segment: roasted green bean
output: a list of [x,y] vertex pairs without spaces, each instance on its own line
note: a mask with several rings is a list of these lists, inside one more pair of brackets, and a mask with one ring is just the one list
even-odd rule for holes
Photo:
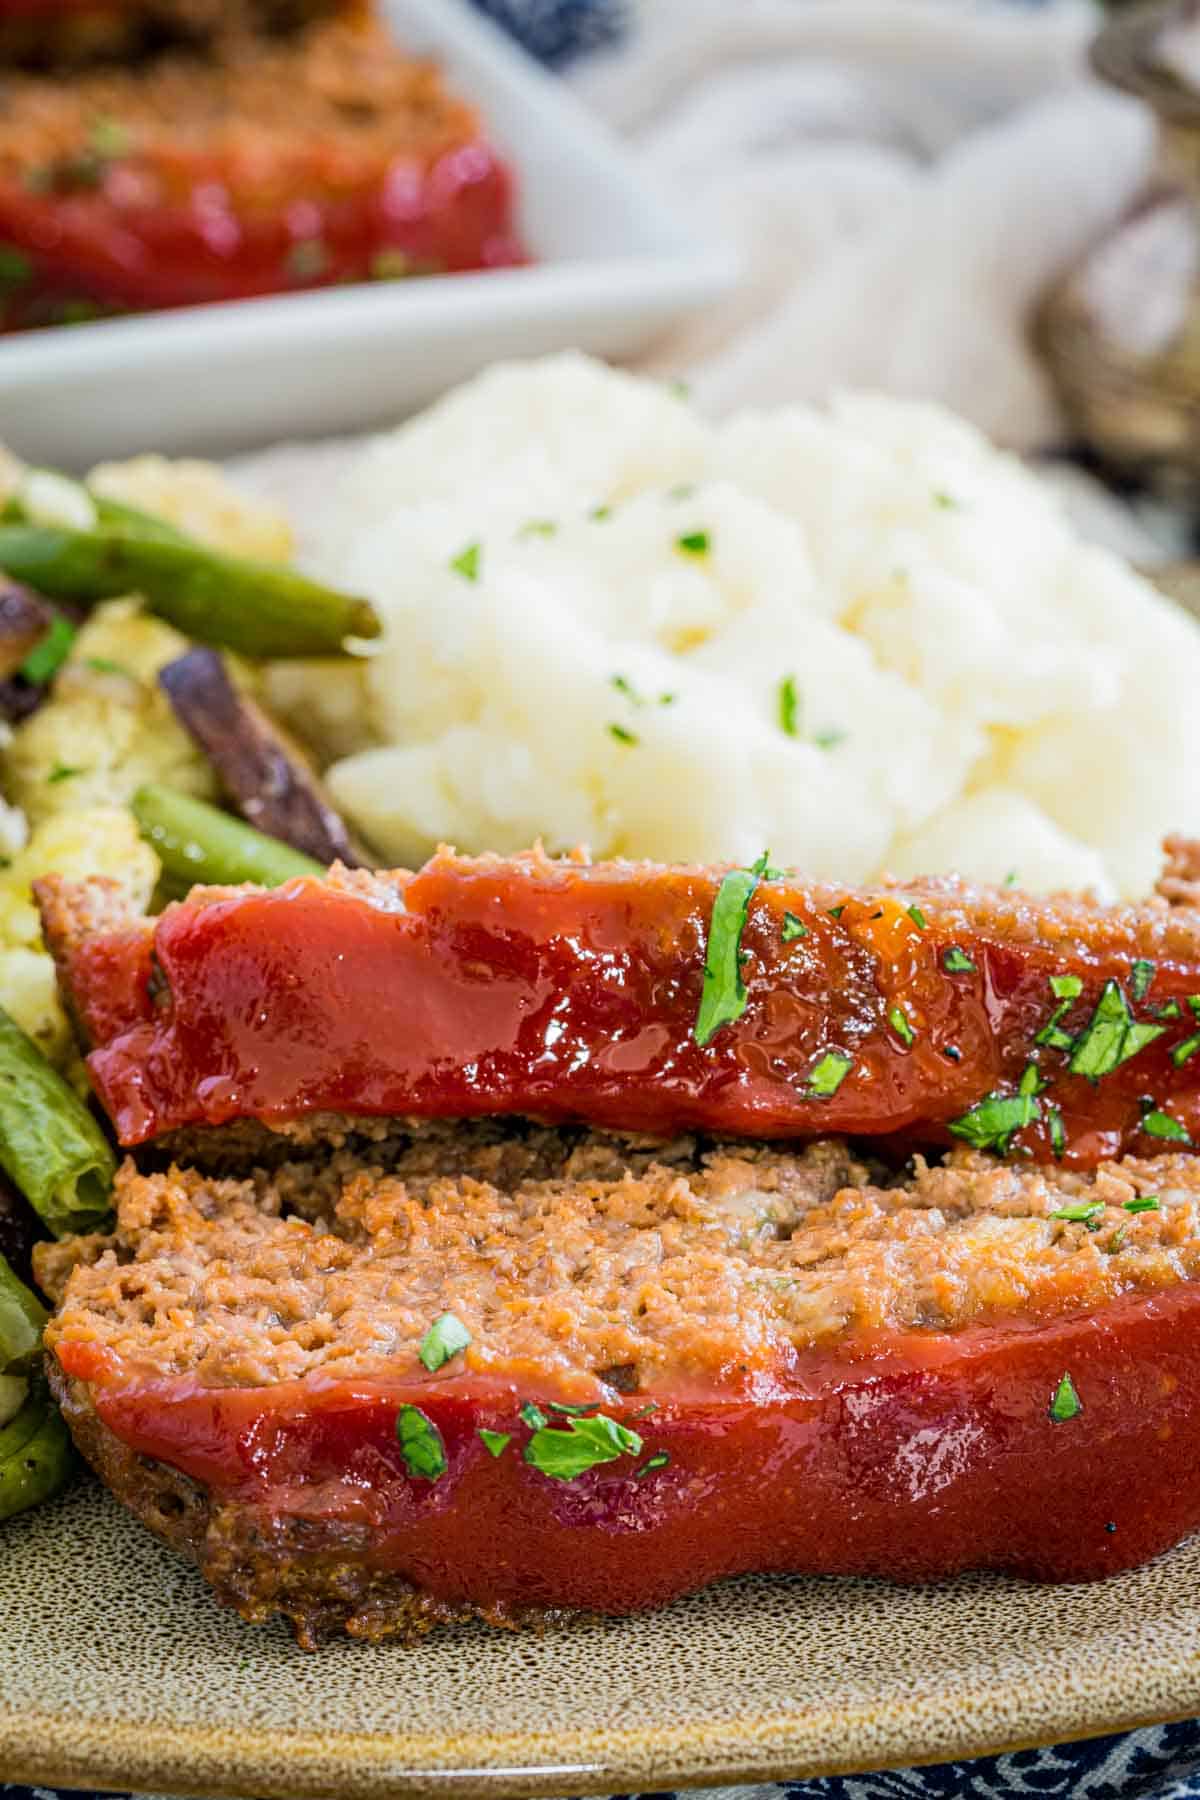
[[155,849],[167,875],[191,884],[235,885],[249,881],[272,887],[298,875],[324,873],[323,865],[209,805],[164,786],[148,785],[137,791],[131,806],[144,839]]
[[7,1014],[0,1008],[0,1164],[54,1236],[95,1229],[107,1215],[115,1158],[107,1140],[87,1107]]
[[47,1313],[32,1291],[17,1277],[4,1257],[0,1255],[0,1374],[21,1373],[33,1365],[37,1358]]
[[149,608],[191,638],[261,658],[317,656],[338,652],[348,637],[372,638],[380,634],[380,621],[369,601],[325,587],[291,569],[229,556],[182,538],[136,531],[130,524],[106,529],[99,520],[91,531],[50,524],[0,524],[0,569],[50,598],[88,604],[125,594],[140,594]]
[[[29,1397],[16,1418],[0,1434],[0,1521],[51,1498],[64,1484],[72,1467],[73,1454],[68,1430],[50,1396],[43,1377],[31,1381]],[[12,1433],[15,1446],[5,1451],[4,1440]]]

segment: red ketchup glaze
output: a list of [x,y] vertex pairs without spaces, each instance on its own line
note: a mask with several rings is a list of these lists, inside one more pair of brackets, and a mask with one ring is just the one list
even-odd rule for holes
[[511,265],[526,260],[514,228],[512,174],[485,142],[471,141],[455,146],[429,163],[404,157],[357,166],[333,144],[299,148],[268,194],[250,160],[243,166],[233,152],[208,154],[167,146],[106,162],[90,183],[59,192],[36,189],[16,178],[0,179],[0,241],[28,260],[28,277],[10,282],[0,300],[0,330],[54,322],[54,308],[87,302],[102,310],[146,310],[245,298],[369,279],[393,258],[413,269],[452,272]]
[[[660,1409],[638,1419],[645,1397],[605,1409],[643,1435],[643,1451],[561,1483],[526,1464],[518,1403],[532,1396],[460,1376],[417,1384],[296,1382],[260,1389],[212,1389],[126,1370],[90,1344],[60,1343],[56,1352],[66,1373],[90,1381],[101,1420],[134,1450],[184,1471],[216,1495],[262,1513],[264,1543],[280,1517],[345,1526],[347,1555],[402,1575],[444,1601],[502,1608],[569,1606],[618,1613],[661,1603],[720,1577],[747,1571],[829,1572],[925,1581],[970,1568],[1004,1569],[1038,1580],[1093,1580],[1147,1560],[1200,1526],[1200,1288],[1186,1287],[1117,1302],[1098,1316],[901,1339],[854,1354],[815,1355],[767,1391],[658,1396]],[[449,1471],[434,1482],[408,1473],[394,1435],[400,1404],[418,1404],[443,1434]],[[1056,1422],[1050,1402],[1068,1372],[1083,1410]],[[510,1446],[494,1460],[476,1434],[480,1426],[512,1433]],[[671,1461],[638,1475],[648,1459],[663,1452]]]
[[[667,1134],[687,1129],[784,1139],[843,1134],[953,1142],[947,1126],[992,1090],[1013,1094],[1034,1055],[1047,1085],[1013,1143],[1018,1153],[1051,1159],[1051,1106],[1061,1109],[1066,1161],[1083,1166],[1132,1148],[1148,1154],[1172,1145],[1143,1129],[1147,1104],[1190,1136],[1200,1132],[1200,1054],[1177,1065],[1170,1054],[1198,1028],[1186,996],[1200,991],[1200,964],[1159,963],[1146,1004],[1128,1001],[1139,1020],[1173,998],[1179,1010],[1156,1040],[1096,1082],[1068,1074],[1066,1053],[1034,1045],[1056,1005],[1048,978],[1071,972],[1082,984],[1060,1027],[1080,1033],[1110,977],[1130,992],[1131,955],[968,936],[957,926],[953,942],[975,965],[964,974],[944,970],[950,941],[931,912],[923,930],[894,896],[849,898],[837,917],[790,879],[759,885],[742,938],[746,1011],[702,1047],[694,1039],[716,876],[682,869],[464,864],[442,858],[411,879],[393,909],[314,879],[171,908],[152,926],[157,979],[147,977],[147,935],[91,938],[71,957],[66,977],[92,1042],[90,1077],[124,1144],[135,1145],[173,1128],[251,1117],[276,1124],[324,1109],[355,1115],[474,1116],[508,1114]],[[851,1059],[851,1070],[827,1098],[812,1092],[811,1073],[829,1052]],[[808,934],[783,941],[785,911],[802,921]],[[914,1036],[908,1045],[894,1026],[899,1007]]]

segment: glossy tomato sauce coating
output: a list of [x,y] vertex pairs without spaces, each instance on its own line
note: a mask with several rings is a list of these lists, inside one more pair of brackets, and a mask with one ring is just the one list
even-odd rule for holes
[[[252,1118],[277,1127],[320,1113],[437,1118],[511,1114],[667,1135],[681,1129],[776,1139],[847,1134],[948,1144],[956,1135],[980,1148],[1085,1166],[1121,1152],[1191,1144],[1200,1126],[1200,921],[1184,908],[1111,909],[936,883],[855,892],[785,876],[757,883],[741,932],[719,944],[710,926],[723,872],[632,864],[587,865],[538,857],[466,860],[444,853],[414,876],[333,875],[272,890],[201,891],[154,922],[96,920],[104,889],[44,882],[38,892],[67,993],[92,1043],[90,1078],[125,1145],[185,1127]],[[696,1037],[708,961],[727,977],[735,955],[742,1007],[703,1044]],[[1090,1027],[1087,1074],[1069,1067]]]

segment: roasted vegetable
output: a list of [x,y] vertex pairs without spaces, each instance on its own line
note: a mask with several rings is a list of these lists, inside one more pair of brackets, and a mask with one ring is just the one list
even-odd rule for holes
[[19,583],[0,578],[0,682],[6,682],[18,672],[36,646],[45,639],[52,626],[54,614],[44,600]]
[[355,867],[366,862],[312,770],[255,703],[236,689],[219,654],[210,649],[196,648],[164,667],[158,676],[178,718],[210,760],[227,795],[239,812],[257,829],[326,865],[338,860]]
[[44,1378],[39,1375],[29,1383],[27,1398],[16,1416],[0,1432],[0,1521],[29,1509],[54,1495],[64,1484],[72,1468],[73,1454],[68,1430],[50,1397]]
[[99,521],[91,530],[51,524],[0,524],[0,568],[52,598],[87,604],[131,593],[142,595],[148,607],[190,637],[263,658],[322,655],[340,650],[348,637],[374,638],[382,627],[368,600],[329,589],[290,569],[229,557],[190,541],[140,534],[128,523],[106,526]]
[[162,786],[145,786],[135,794],[131,808],[146,841],[154,848],[167,874],[188,883],[228,885],[254,881],[270,888],[298,875],[324,873],[322,865],[211,806]]
[[0,1008],[0,1164],[54,1236],[91,1230],[107,1216],[115,1163],[113,1152],[90,1111],[8,1015]]

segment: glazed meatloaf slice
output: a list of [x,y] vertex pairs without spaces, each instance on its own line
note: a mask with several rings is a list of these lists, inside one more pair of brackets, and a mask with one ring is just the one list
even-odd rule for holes
[[331,17],[284,38],[229,27],[203,52],[169,51],[133,68],[103,66],[72,76],[11,73],[0,91],[0,246],[5,254],[0,329],[23,329],[108,313],[233,300],[306,288],[495,266],[520,260],[509,171],[486,142],[476,110],[448,87],[435,63],[406,55],[386,28],[361,17]]
[[954,1144],[1085,1167],[1117,1154],[1192,1143],[1200,1124],[1200,912],[1161,900],[1126,909],[977,889],[950,880],[852,890],[767,868],[718,870],[526,857],[464,859],[445,851],[414,875],[339,871],[264,889],[198,890],[154,920],[119,913],[103,885],[39,884],[43,919],[67,999],[90,1044],[90,1077],[123,1145],[141,1144],[254,1127],[311,1135],[357,1122],[512,1115],[668,1136],[679,1129],[786,1141],[846,1133],[914,1146]]
[[1200,1163],[1184,1153],[1104,1165],[1086,1174],[1005,1164],[967,1149],[891,1181],[836,1141],[794,1150],[681,1139],[654,1147],[593,1134],[484,1124],[438,1127],[365,1156],[349,1151],[240,1180],[123,1167],[113,1234],[40,1249],[39,1275],[60,1299],[46,1338],[51,1378],[78,1444],[125,1503],[200,1566],[221,1598],[255,1621],[282,1612],[305,1644],[334,1627],[372,1639],[471,1614],[503,1625],[570,1611],[629,1612],[741,1570],[825,1571],[924,1580],[966,1568],[1002,1568],[1040,1579],[1095,1578],[1145,1560],[1200,1525]]

